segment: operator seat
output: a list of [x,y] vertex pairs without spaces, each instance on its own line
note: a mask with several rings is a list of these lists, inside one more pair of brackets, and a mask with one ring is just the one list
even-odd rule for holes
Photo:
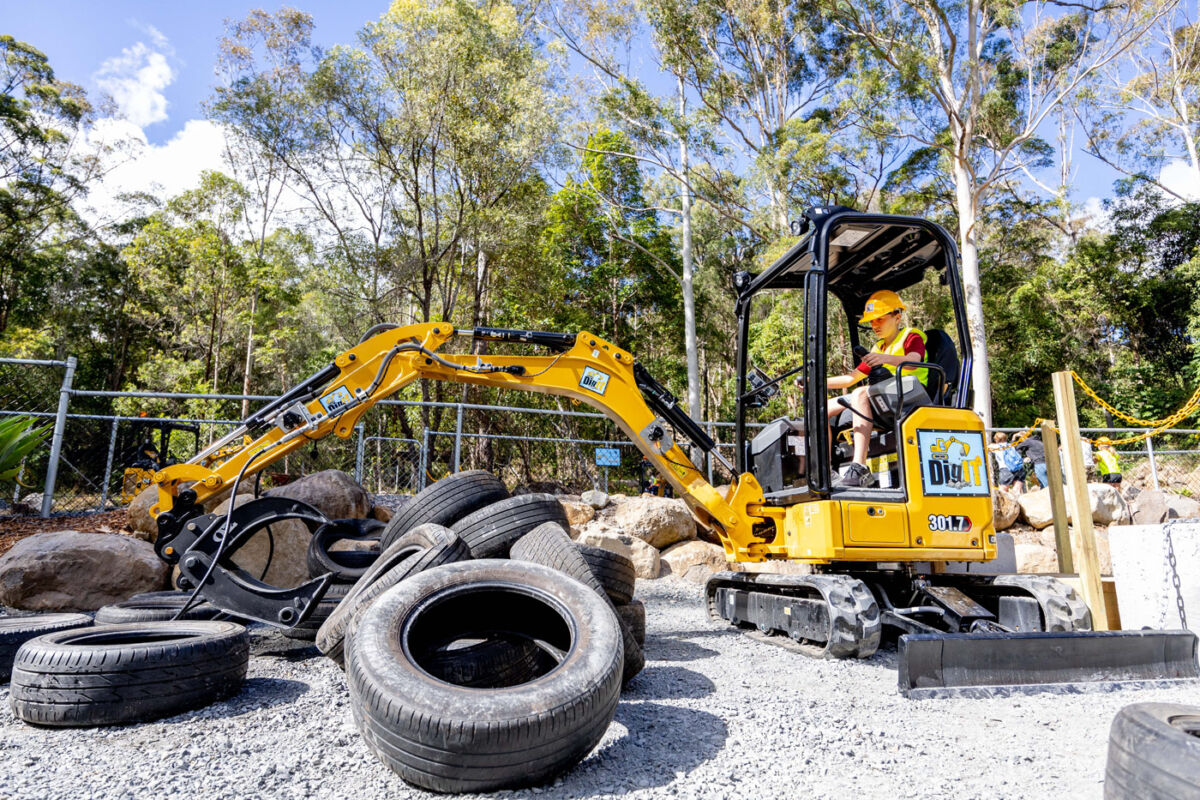
[[959,376],[960,363],[953,339],[942,329],[933,329],[926,332],[926,362],[938,365],[943,371],[945,375],[945,384],[938,392],[939,396],[932,398],[935,405],[945,405],[951,397]]

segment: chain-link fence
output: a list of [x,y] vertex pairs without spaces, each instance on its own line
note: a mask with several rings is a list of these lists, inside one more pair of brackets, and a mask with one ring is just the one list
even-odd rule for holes
[[[328,436],[271,464],[260,477],[267,489],[328,468],[345,471],[375,494],[410,494],[453,471],[484,468],[501,476],[507,484],[541,490],[578,491],[595,487],[636,494],[654,481],[655,475],[619,428],[600,413],[575,410],[561,399],[542,395],[508,394],[530,404],[516,407],[495,402],[382,401],[365,414],[349,437]],[[74,361],[0,360],[0,416],[25,413],[54,428],[54,437],[26,459],[19,484],[0,498],[0,507],[23,513],[86,512],[117,508],[139,490],[137,482],[162,465],[186,461],[241,423],[241,419],[273,396],[91,391],[72,387]],[[1115,451],[1125,486],[1200,496],[1200,430],[1172,430]],[[701,423],[723,454],[733,462],[732,423]],[[1119,439],[1135,429],[1085,429],[1085,437]],[[704,463],[710,481],[723,484],[728,477]],[[484,401],[498,396],[483,392]],[[1095,465],[1094,454],[1084,460]]]
[[[1120,484],[1122,489],[1161,490],[1189,497],[1200,497],[1200,430],[1188,429],[1175,429],[1164,431],[1135,443],[1124,444],[1110,447],[1114,458],[1108,468],[1121,475]],[[1080,433],[1089,441],[1083,442],[1083,458],[1090,482],[1101,482],[1105,471],[1096,443],[1106,438],[1115,441],[1137,434],[1145,433],[1145,429],[1127,428],[1083,428]],[[1026,488],[1038,488],[1037,470],[1029,469],[1026,478]],[[997,428],[992,432],[1019,433],[1025,429]],[[1024,454],[1027,449],[1023,444],[1019,449]]]

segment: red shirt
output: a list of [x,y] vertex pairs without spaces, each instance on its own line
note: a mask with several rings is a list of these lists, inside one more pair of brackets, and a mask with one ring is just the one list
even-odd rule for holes
[[[906,356],[911,355],[915,357],[911,360],[925,362],[926,347],[925,342],[918,333],[914,332],[909,334],[904,343],[904,351]],[[870,367],[864,362],[862,362],[855,368],[865,375],[869,375]]]

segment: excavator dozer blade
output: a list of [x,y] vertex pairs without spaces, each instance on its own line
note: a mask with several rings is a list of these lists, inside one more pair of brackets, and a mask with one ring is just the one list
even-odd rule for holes
[[1162,631],[1140,630],[1136,631],[1050,633],[1046,632],[979,634],[921,634],[900,636],[898,647],[899,691],[909,698],[954,697],[989,697],[1041,691],[1072,693],[1113,689],[1132,684],[1155,684],[1200,678],[1197,662],[1197,635],[1187,630]]

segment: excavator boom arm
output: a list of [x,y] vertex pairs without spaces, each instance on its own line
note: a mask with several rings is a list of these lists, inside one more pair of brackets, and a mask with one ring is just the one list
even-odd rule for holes
[[[761,502],[761,489],[752,475],[739,475],[728,498],[721,495],[694,466],[666,423],[692,438],[705,436],[625,350],[589,333],[568,334],[484,329],[457,331],[449,323],[427,323],[392,328],[379,332],[337,356],[332,364],[251,416],[242,427],[218,441],[187,464],[166,467],[153,476],[160,493],[152,515],[177,513],[180,506],[196,506],[311,441],[333,434],[343,438],[351,436],[359,419],[375,404],[420,378],[553,394],[586,403],[612,419],[688,505],[696,519],[719,536],[729,557],[741,560],[760,560],[766,555],[752,528],[759,520],[746,512],[746,504]],[[560,351],[549,356],[442,354],[438,350],[456,334],[491,340],[522,342],[545,346]],[[253,440],[222,459],[222,448],[247,437]],[[656,414],[648,403],[642,387],[660,413]]]

